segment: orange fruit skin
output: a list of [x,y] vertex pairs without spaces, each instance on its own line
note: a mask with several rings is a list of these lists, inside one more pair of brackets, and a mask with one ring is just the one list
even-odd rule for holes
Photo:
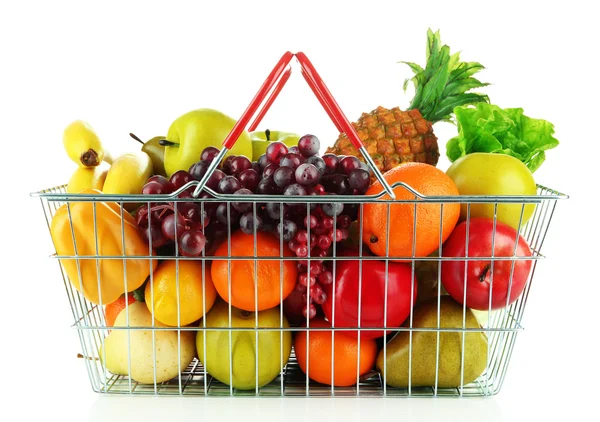
[[[389,239],[389,256],[413,257],[413,235],[416,237],[414,257],[425,257],[440,248],[440,224],[442,224],[442,243],[448,238],[456,225],[460,216],[460,203],[443,203],[443,212],[441,203],[430,202],[416,205],[416,232],[414,232],[414,223],[415,203],[390,204]],[[421,194],[428,196],[459,196],[459,191],[452,179],[437,167],[424,163],[413,162],[403,164],[390,170],[384,174],[385,180],[391,185],[398,182],[403,182]],[[376,256],[386,256],[388,203],[370,203],[363,206],[363,241]],[[393,189],[397,200],[416,200],[415,195],[402,185]],[[375,195],[385,191],[378,180],[367,190],[366,195]],[[390,195],[384,194],[381,199],[390,199]],[[409,259],[397,259],[397,261],[409,261]],[[441,221],[439,215],[443,213]]]
[[[203,266],[201,261],[187,260],[180,260],[177,267],[177,260],[165,260],[159,264],[153,274],[153,288],[149,279],[144,292],[146,306],[153,315],[155,319],[168,326],[178,326],[178,309],[179,311],[179,325],[184,326],[190,324],[200,319],[211,309],[215,302],[217,294],[211,278],[211,268],[208,262]],[[177,270],[179,274],[179,310],[177,303]],[[203,301],[203,270],[204,272],[204,293],[205,297]],[[204,303],[207,310],[202,309]]]
[[[222,260],[214,259],[211,269],[213,281],[218,294],[228,303],[237,308],[252,312],[273,308],[290,295],[295,286],[297,278],[297,269],[295,261],[263,260],[259,259],[239,260]],[[256,232],[256,254],[254,247],[254,235],[248,235],[239,230],[232,234],[230,242],[224,241],[215,251],[215,256],[228,256],[228,245],[231,245],[231,256],[246,257],[267,257],[294,256],[284,241],[283,246],[283,255],[280,251],[280,240],[270,233]],[[231,300],[229,296],[229,270],[231,275]],[[255,302],[255,273],[257,285],[257,299]]]
[[[338,386],[350,386],[356,384],[357,378],[357,364],[358,354],[360,348],[360,364],[358,368],[359,374],[363,375],[373,368],[377,355],[378,350],[376,340],[361,338],[359,346],[358,339],[350,336],[341,331],[336,331],[333,337],[334,361],[334,374],[333,384],[331,379],[332,359],[332,331],[310,331],[308,335],[306,330],[298,332],[294,340],[294,349],[299,366],[303,372],[307,374],[307,336],[309,358],[308,365],[308,378],[323,384]],[[331,325],[321,317],[315,317],[310,323],[310,327],[331,327]]]
[[115,301],[106,305],[105,308],[105,315],[106,325],[110,327],[114,326],[114,323],[117,317],[122,310],[125,309],[126,304],[125,297],[127,297],[127,301],[129,305],[136,301],[132,291],[126,295],[123,294]]

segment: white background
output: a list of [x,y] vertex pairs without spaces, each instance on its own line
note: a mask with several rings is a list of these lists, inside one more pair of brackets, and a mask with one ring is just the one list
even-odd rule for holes
[[[568,1],[560,4],[524,2],[385,2],[373,0],[334,2],[304,0],[300,2],[166,2],[161,8],[148,2],[2,2],[0,9],[0,132],[2,139],[3,196],[1,202],[0,359],[2,412],[17,412],[11,420],[52,415],[64,420],[160,420],[180,418],[236,420],[306,420],[337,417],[349,420],[405,419],[520,420],[554,417],[577,420],[592,408],[598,374],[597,262],[598,208],[594,206],[598,177],[598,46],[597,23],[589,2]],[[410,72],[400,59],[424,64],[426,28],[441,29],[442,40],[467,61],[479,61],[487,67],[479,79],[494,83],[485,90],[500,107],[523,107],[527,115],[552,121],[561,145],[547,154],[547,160],[535,176],[538,182],[571,195],[569,200],[559,203],[543,251],[547,258],[539,264],[524,318],[525,331],[519,335],[503,389],[497,397],[471,400],[425,399],[236,399],[101,397],[91,391],[83,362],[75,357],[80,348],[75,331],[69,328],[71,314],[56,262],[48,258],[52,250],[41,207],[28,193],[67,182],[74,166],[62,149],[61,132],[70,121],[80,117],[89,121],[115,155],[138,146],[126,135],[131,131],[144,138],[165,134],[172,120],[193,108],[212,107],[238,118],[284,50],[305,51],[351,121],[378,105],[407,107],[412,91],[404,93],[400,87]],[[337,133],[297,72],[264,122],[264,127],[315,134],[326,144],[334,141]],[[443,156],[445,143],[456,131],[450,124],[435,125]],[[443,157],[438,166],[445,170],[449,164]]]

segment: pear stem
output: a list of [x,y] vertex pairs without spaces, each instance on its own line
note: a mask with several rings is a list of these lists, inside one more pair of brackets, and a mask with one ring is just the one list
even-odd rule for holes
[[130,137],[137,141],[143,145],[145,144],[141,139],[134,134],[133,133],[129,133]]
[[179,143],[174,143],[176,142],[169,141],[165,139],[162,139],[157,142],[162,146],[179,146]]
[[271,131],[268,129],[266,129],[265,132],[266,140],[269,141],[270,141],[270,137]]
[[486,265],[483,270],[483,271],[479,277],[479,281],[483,283],[485,280],[488,273],[490,269],[490,266],[488,265]]

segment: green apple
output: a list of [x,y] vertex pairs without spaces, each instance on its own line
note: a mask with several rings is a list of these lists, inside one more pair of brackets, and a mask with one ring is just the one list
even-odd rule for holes
[[267,129],[264,131],[255,131],[250,133],[253,149],[253,154],[252,161],[257,161],[260,156],[265,153],[270,142],[283,142],[287,147],[296,146],[300,137],[298,134],[280,131],[271,131]]
[[[531,172],[523,162],[516,158],[505,154],[495,153],[471,153],[458,159],[450,166],[446,172],[455,183],[461,195],[536,195],[537,190],[536,183]],[[512,203],[498,203],[497,210],[497,220],[518,229],[522,208],[523,212],[521,227],[531,218],[535,209],[535,204]],[[470,217],[494,217],[494,203],[470,203]],[[461,204],[461,220],[466,220],[467,212],[467,204]]]
[[144,142],[138,137],[134,134],[130,133],[131,137],[142,144],[141,150],[147,153],[150,157],[152,161],[153,165],[153,175],[159,175],[166,176],[164,165],[164,157],[165,147],[160,144],[160,141],[166,139],[164,136],[156,136],[145,142]]
[[[200,160],[201,153],[206,147],[213,146],[220,149],[224,140],[236,124],[236,120],[221,112],[213,109],[204,108],[191,111],[182,115],[172,122],[166,137],[166,141],[160,141],[165,147],[164,165],[166,172],[169,177],[178,170],[188,171],[192,164]],[[245,129],[238,138],[234,146],[224,157],[231,155],[252,157],[252,144],[249,134]]]
[[[208,373],[220,381],[237,389],[248,390],[254,389],[256,385],[256,358],[258,353],[258,387],[266,385],[278,376],[281,370],[287,363],[291,353],[292,343],[292,335],[290,331],[281,332],[275,329],[281,327],[279,307],[276,307],[257,312],[250,312],[233,307],[231,309],[231,325],[229,321],[229,304],[220,299],[204,317],[205,321],[200,320],[199,327],[207,327],[206,331],[199,330],[196,335],[196,348],[198,358],[204,365]],[[257,317],[259,328],[273,328],[273,330],[258,330],[258,343],[254,329]],[[234,330],[230,332],[223,329],[232,328],[248,328],[248,330]],[[290,327],[284,314],[283,319],[283,327]],[[232,371],[230,381],[230,358]],[[220,330],[210,330],[210,328],[220,328]],[[230,334],[232,349],[229,342]]]

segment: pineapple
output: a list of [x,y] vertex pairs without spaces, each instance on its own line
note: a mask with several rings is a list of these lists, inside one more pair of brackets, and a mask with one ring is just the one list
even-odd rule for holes
[[[433,124],[439,121],[452,121],[454,107],[461,105],[489,102],[487,95],[467,91],[489,85],[474,78],[473,75],[484,68],[481,64],[474,62],[460,62],[458,53],[450,55],[450,47],[441,44],[439,32],[427,31],[427,60],[425,69],[415,63],[403,62],[409,66],[415,74],[412,79],[406,79],[403,87],[405,92],[410,81],[414,83],[415,95],[408,109],[404,111],[397,107],[389,109],[380,106],[368,113],[363,113],[357,122],[352,123],[367,151],[381,172],[385,172],[405,162],[421,162],[436,165],[440,155],[436,136],[433,131]],[[341,133],[333,146],[328,148],[326,152],[338,155],[350,155],[363,159],[360,153],[352,144],[346,135]]]

